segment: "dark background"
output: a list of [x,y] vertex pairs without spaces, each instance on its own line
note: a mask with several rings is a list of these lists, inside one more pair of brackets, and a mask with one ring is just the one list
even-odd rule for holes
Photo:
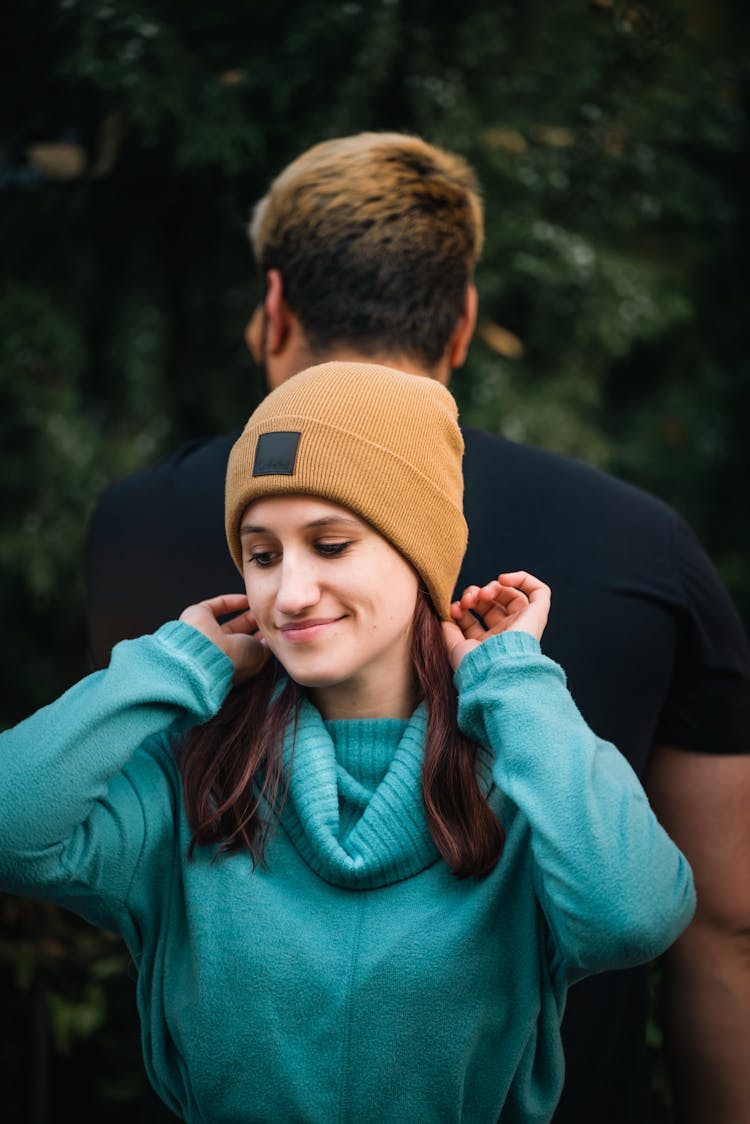
[[[487,209],[487,246],[478,276],[482,323],[468,365],[453,382],[465,422],[581,457],[661,495],[685,514],[708,547],[746,619],[750,616],[748,486],[748,207],[748,6],[720,0],[644,3],[586,0],[382,0],[375,2],[212,0],[25,0],[6,17],[0,49],[0,242],[4,267],[0,297],[0,605],[5,635],[0,672],[0,723],[9,724],[50,699],[87,669],[80,561],[87,515],[103,485],[187,441],[243,422],[262,393],[262,382],[243,346],[242,329],[260,292],[244,230],[252,205],[284,163],[320,139],[368,129],[411,130],[464,154],[480,172]],[[146,1120],[131,971],[120,943],[51,908],[4,898],[0,906],[0,954],[3,1120],[24,1122]]]

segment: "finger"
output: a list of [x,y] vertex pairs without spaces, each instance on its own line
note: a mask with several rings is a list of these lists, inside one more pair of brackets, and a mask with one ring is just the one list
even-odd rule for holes
[[498,580],[494,579],[481,587],[474,585],[467,588],[461,598],[461,604],[466,608],[470,608],[476,611],[481,604],[487,606],[498,601],[504,604],[518,591],[515,587],[508,585],[502,585]]
[[465,609],[469,609],[473,607],[480,592],[480,588],[476,585],[471,585],[465,588],[459,600],[456,604],[460,604]]
[[227,653],[234,664],[235,669],[233,679],[234,683],[241,683],[258,674],[269,660],[270,653],[266,645],[254,637],[246,636],[234,636],[231,641],[227,641],[229,646]]
[[548,613],[551,603],[551,588],[535,576],[523,571],[499,575],[498,581],[505,583],[510,587],[518,589],[528,598],[529,604],[543,609]]
[[479,589],[475,599],[475,604],[479,605],[483,604],[487,605],[495,603],[506,604],[510,602],[516,596],[526,597],[525,593],[514,586],[508,585],[502,585],[498,580],[494,580]]
[[483,609],[488,609],[492,602],[492,591],[490,587],[493,586],[498,592],[502,589],[496,581],[483,587],[479,587],[475,585],[470,586],[465,589],[460,599],[459,604],[462,610],[481,615]]
[[527,596],[513,587],[503,587],[497,581],[486,584],[479,592],[478,596],[474,599],[472,611],[479,615],[488,629],[505,622],[509,616],[525,610],[529,603]]
[[486,630],[484,626],[470,610],[463,607],[462,601],[458,602],[454,602],[451,607],[451,614],[455,623],[465,638],[480,641],[486,636]]
[[452,613],[454,618],[460,625],[467,636],[480,641],[486,638],[487,631],[498,623],[499,619],[505,615],[503,607],[493,609],[494,604],[493,595],[497,596],[501,602],[510,599],[510,593],[502,588],[497,582],[492,582],[483,587],[473,586],[467,587]]
[[551,590],[543,581],[524,571],[499,575],[498,581],[507,584],[508,588],[515,588],[521,590],[527,599],[527,606],[523,611],[519,612],[508,627],[530,632],[540,641],[547,623],[551,602]]
[[246,594],[238,593],[232,593],[217,596],[212,598],[202,600],[198,604],[209,609],[215,617],[221,616],[227,614],[236,613],[248,608],[248,600]]
[[500,574],[497,581],[504,586],[515,588],[526,594],[530,599],[533,593],[551,594],[549,587],[539,579],[525,571],[517,571]]
[[458,668],[463,658],[470,649],[476,645],[475,641],[467,640],[458,625],[452,622],[442,621],[441,625],[450,663],[454,670]]
[[246,634],[251,635],[257,632],[258,628],[258,623],[251,609],[244,611],[226,621],[221,626],[224,632],[230,634]]

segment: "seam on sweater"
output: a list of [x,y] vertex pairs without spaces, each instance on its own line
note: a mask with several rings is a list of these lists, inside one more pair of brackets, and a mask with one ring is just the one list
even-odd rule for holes
[[[149,1079],[172,1114],[181,1115],[186,1109],[190,1112],[197,1110],[198,1104],[189,1069],[174,1040],[171,1025],[167,1017],[166,974],[163,969],[169,941],[163,936],[153,942],[152,963],[160,962],[160,968],[153,967],[150,981],[152,985],[158,974],[161,978],[159,1003],[163,1016],[160,1020],[164,1035],[172,1045],[178,1059],[179,1074],[184,1086],[179,1096],[172,1082],[164,1079],[163,1071],[157,1063],[159,1051],[155,1050],[153,1036],[151,1031],[154,1006],[149,989],[145,1016],[141,1010],[141,1003],[137,1002],[142,1038],[147,1027],[149,1056],[144,1062],[150,1074]],[[160,734],[154,738],[152,759],[160,765],[173,793],[173,777],[178,781],[177,798],[173,813],[174,847],[179,848],[179,820],[182,796],[181,775],[167,736]],[[129,905],[129,900],[146,848],[147,820],[143,798],[128,776],[126,777],[138,801],[144,825],[141,847],[127,889],[123,906],[129,920],[142,942],[143,934]],[[165,935],[170,931],[174,902],[173,884],[170,876],[169,892],[164,895],[160,928]],[[138,972],[137,993],[140,997],[141,955],[137,960],[132,956]],[[207,1120],[201,1111],[200,1121]],[[174,862],[174,849],[171,856]]]
[[[103,887],[97,890],[97,895],[113,913],[122,915],[128,924],[133,923],[133,916],[128,905],[128,900],[137,871],[140,865],[145,845],[146,829],[146,819],[141,798],[130,778],[123,768],[121,775],[133,792],[140,808],[143,826],[143,832],[138,855],[134,863],[132,872],[126,889],[121,897],[117,897],[111,894]],[[89,889],[95,889],[88,881],[82,882],[79,874],[71,869],[67,854],[65,854],[60,864],[60,868],[67,883],[71,885],[79,884],[84,885]],[[88,815],[86,819],[76,826],[75,830],[82,829],[89,819]],[[101,800],[97,800],[95,804],[101,804]],[[124,936],[121,929],[119,935]]]
[[[148,828],[147,818],[143,801],[140,793],[127,774],[127,765],[123,772],[123,776],[127,781],[133,791],[141,811],[143,826],[143,831],[139,853],[134,863],[133,868],[123,900],[123,904],[129,916],[132,916],[129,905],[129,900],[143,857],[146,846],[146,839]],[[154,759],[161,758],[160,765],[166,774],[165,764],[170,758],[166,753],[161,740],[154,748],[158,751],[153,754]],[[172,824],[177,837],[177,817],[179,813],[179,808],[176,807]]]
[[[536,901],[539,918],[548,942],[556,954],[558,962],[557,973],[561,973],[565,986],[569,984],[571,975],[576,966],[566,950],[563,942],[552,919],[555,915],[554,906],[543,884],[540,869],[532,854],[532,866],[531,873],[534,896]],[[550,975],[553,976],[553,958],[545,954]],[[541,940],[540,948],[544,949],[545,940]],[[531,838],[528,845],[531,849]]]
[[344,1107],[345,1094],[348,1089],[348,1074],[351,1033],[353,1018],[353,985],[362,928],[362,918],[364,907],[364,899],[358,895],[355,925],[347,983],[346,1003],[347,1007],[344,1023],[344,1029],[341,1053],[341,1076],[339,1088],[338,1120],[343,1124],[346,1120]]

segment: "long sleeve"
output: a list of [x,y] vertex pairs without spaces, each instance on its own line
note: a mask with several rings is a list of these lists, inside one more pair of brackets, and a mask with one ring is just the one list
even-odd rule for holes
[[612,745],[601,740],[587,727],[566,687],[560,666],[543,656],[538,642],[527,633],[515,631],[490,638],[464,658],[456,674],[460,727],[469,736],[494,751],[494,782],[529,824],[536,876],[536,892],[570,981],[594,972],[642,963],[663,952],[689,923],[696,901],[689,864],[660,826],[630,765]]
[[174,771],[167,768],[168,754],[146,749],[161,734],[206,720],[219,708],[231,684],[232,662],[200,632],[180,622],[170,622],[153,635],[117,645],[109,667],[82,680],[56,701],[0,736],[0,888],[59,901],[105,925],[119,913],[145,847],[153,850],[174,835],[179,793],[175,794]]

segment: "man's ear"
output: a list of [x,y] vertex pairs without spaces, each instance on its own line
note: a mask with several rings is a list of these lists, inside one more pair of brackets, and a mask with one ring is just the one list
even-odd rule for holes
[[272,268],[266,275],[267,288],[263,301],[255,309],[245,329],[245,340],[254,360],[264,372],[268,388],[273,389],[309,364],[309,353],[304,334],[299,321],[285,299],[282,276],[278,270]]
[[245,328],[244,335],[246,344],[255,362],[262,368],[266,366],[269,358],[274,357],[282,352],[292,333],[294,326],[293,317],[284,297],[282,276],[278,270],[268,270],[266,281],[267,286],[264,298],[255,308]]
[[291,326],[291,314],[284,296],[283,280],[280,271],[276,269],[270,269],[266,276],[267,287],[263,305],[263,311],[265,315],[265,355],[278,355],[284,349],[289,337]]
[[262,368],[265,360],[265,313],[263,304],[259,303],[254,309],[250,319],[247,323],[244,332],[245,342],[256,364]]
[[459,317],[448,344],[447,355],[451,370],[459,368],[464,364],[476,325],[478,308],[478,294],[475,284],[469,284],[466,288],[462,313]]

